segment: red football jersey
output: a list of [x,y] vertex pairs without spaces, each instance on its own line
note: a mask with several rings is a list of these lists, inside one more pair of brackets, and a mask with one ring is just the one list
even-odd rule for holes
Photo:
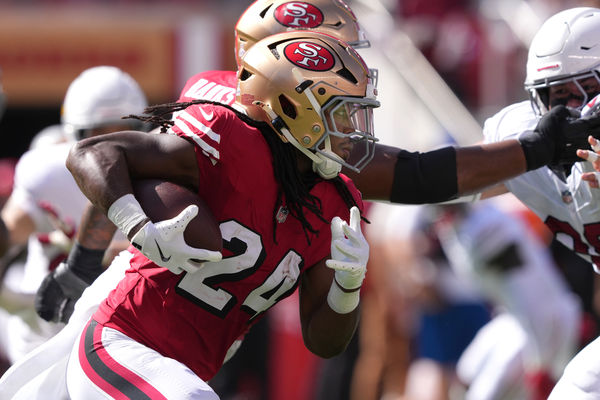
[[236,95],[237,79],[235,71],[206,71],[197,74],[188,79],[180,95],[178,102],[185,102],[200,99],[218,102],[229,105],[234,103]]
[[[300,281],[300,274],[329,255],[331,238],[330,221],[335,215],[349,221],[349,210],[331,181],[319,181],[310,192],[321,199],[324,222],[306,209],[305,215],[317,234],[309,234],[310,245],[299,221],[282,209],[274,214],[278,187],[274,179],[271,152],[261,133],[243,122],[228,108],[212,105],[195,105],[178,114],[172,132],[195,143],[200,179],[199,192],[219,222],[224,244],[223,261],[216,263],[207,263],[197,272],[178,275],[156,265],[136,251],[125,278],[101,305],[93,317],[100,323],[112,327],[167,356],[183,362],[205,381],[211,379],[221,366],[226,352],[235,339],[245,332],[267,310],[277,302],[293,293]],[[360,194],[348,178],[343,178],[362,211]],[[276,239],[272,233],[276,224]]]

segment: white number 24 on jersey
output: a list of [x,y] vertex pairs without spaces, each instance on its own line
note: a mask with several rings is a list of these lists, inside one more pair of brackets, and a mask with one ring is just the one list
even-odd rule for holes
[[[214,314],[223,318],[239,300],[232,294],[216,285],[226,281],[238,281],[247,277],[256,271],[264,261],[265,257],[264,247],[260,236],[236,221],[230,220],[220,224],[220,229],[225,245],[235,255],[225,258],[219,262],[208,262],[194,274],[186,273],[177,286],[177,292]],[[301,255],[290,249],[277,265],[275,269],[260,286],[254,289],[243,301],[242,308],[254,318],[272,306],[280,299],[286,296],[295,290],[303,261]]]

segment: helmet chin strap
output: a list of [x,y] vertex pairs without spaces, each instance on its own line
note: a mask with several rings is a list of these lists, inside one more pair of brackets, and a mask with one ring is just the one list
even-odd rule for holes
[[[342,168],[342,164],[344,161],[342,158],[331,150],[331,141],[329,135],[324,139],[325,148],[316,154],[320,158],[321,162],[317,164],[313,159],[313,171],[319,174],[322,178],[327,180],[335,178],[340,172]],[[323,153],[327,153],[326,157]]]
[[[325,145],[325,149],[320,151],[336,159],[341,160],[338,162],[333,160],[319,153],[314,153],[301,145],[286,127],[281,127],[279,130],[288,141],[291,144],[305,155],[312,160],[313,171],[318,173],[323,179],[331,179],[337,176],[340,171],[341,171],[343,159],[331,150],[331,145],[330,138],[326,137],[324,141]],[[277,120],[278,116],[269,105],[262,102],[256,102],[256,105],[260,106],[268,115],[271,120]]]

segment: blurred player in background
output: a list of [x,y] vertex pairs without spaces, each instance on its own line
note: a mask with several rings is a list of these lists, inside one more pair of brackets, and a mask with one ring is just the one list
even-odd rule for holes
[[582,325],[582,304],[575,294],[568,288],[546,244],[534,235],[533,228],[525,225],[519,218],[494,206],[493,203],[486,202],[481,204],[448,206],[441,208],[433,229],[457,276],[473,284],[496,308],[497,316],[479,332],[459,361],[457,372],[463,383],[467,385],[466,400],[525,399],[539,400],[546,399],[565,366],[580,346],[580,329]]
[[[361,350],[352,385],[355,399],[376,399],[378,393],[386,398],[447,399],[459,393],[461,384],[466,384],[466,399],[545,399],[569,359],[580,345],[579,332],[582,313],[580,301],[567,287],[545,243],[533,234],[535,227],[525,226],[521,219],[523,205],[515,209],[504,201],[502,210],[488,201],[480,204],[442,205],[392,209],[374,207],[369,215],[373,228],[365,231],[374,255],[371,260],[363,304],[364,317],[361,332]],[[495,316],[489,324],[482,309],[482,301],[489,304]],[[374,284],[380,298],[374,307],[367,304],[374,296],[369,290]]]
[[[68,142],[52,145],[40,145],[28,151],[20,158],[16,168],[14,188],[2,212],[2,222],[6,227],[9,234],[6,243],[7,247],[27,246],[27,258],[20,276],[17,269],[11,271],[4,283],[7,289],[24,296],[23,309],[14,315],[2,310],[0,327],[0,348],[12,363],[57,332],[62,326],[48,323],[37,316],[33,307],[33,296],[48,272],[56,268],[68,253],[87,200],[80,191],[65,165],[67,154],[74,141],[120,129],[140,129],[139,121],[121,121],[121,115],[142,111],[147,104],[145,97],[138,85],[129,75],[115,67],[103,66],[86,70],[72,82],[67,91],[63,104],[62,125],[69,138]],[[96,274],[100,274],[102,252],[97,255],[97,267]],[[92,274],[83,279],[88,285],[96,277]],[[80,248],[76,251],[90,251]]]
[[472,283],[458,277],[453,271],[437,239],[433,226],[437,214],[434,208],[427,206],[405,206],[390,208],[379,208],[376,204],[368,215],[371,222],[365,232],[372,249],[365,289],[361,301],[363,311],[360,333],[360,350],[351,384],[351,399],[361,400],[392,399],[446,399],[457,380],[455,370],[458,359],[479,328],[489,321],[489,311],[481,294]]

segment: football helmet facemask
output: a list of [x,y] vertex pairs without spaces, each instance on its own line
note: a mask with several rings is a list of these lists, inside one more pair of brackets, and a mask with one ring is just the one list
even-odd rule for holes
[[355,16],[349,7],[341,0],[314,0],[300,1],[278,0],[257,0],[241,16],[235,28],[235,55],[238,67],[244,54],[258,41],[270,35],[295,30],[312,30],[334,36],[346,42],[355,48],[362,48],[371,46],[364,32],[360,27]]
[[[600,92],[600,8],[579,7],[566,10],[558,13],[548,19],[537,32],[529,48],[525,88],[529,93],[535,111],[540,115],[546,113],[553,106],[559,104],[565,105],[572,97],[581,100],[581,106],[585,105],[593,97]],[[549,93],[551,87],[566,84],[571,82],[580,94],[575,95],[565,90],[564,95],[559,94],[557,100],[550,104]]]
[[134,79],[128,74],[116,67],[110,66],[99,66],[90,68],[82,72],[70,85],[65,96],[61,112],[61,120],[66,132],[72,139],[79,140],[89,136],[92,130],[114,125],[120,125],[131,126],[131,129],[141,129],[143,124],[136,120],[123,120],[122,117],[131,114],[141,114],[147,106],[147,100],[142,90]]
[[[366,65],[356,51],[346,43],[328,35],[310,31],[294,31],[270,36],[256,43],[246,54],[238,71],[238,86],[236,102],[252,119],[267,122],[279,135],[282,140],[290,143],[313,161],[313,169],[326,179],[335,178],[343,166],[358,172],[374,157],[374,144],[372,110],[380,105],[376,98],[376,91]],[[350,164],[331,150],[331,135],[344,138],[350,138],[352,142],[363,142],[364,154]]]

